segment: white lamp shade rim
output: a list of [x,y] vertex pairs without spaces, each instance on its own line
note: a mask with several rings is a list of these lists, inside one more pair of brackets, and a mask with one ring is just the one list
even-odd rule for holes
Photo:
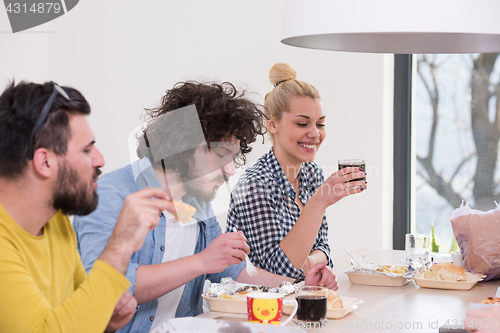
[[358,0],[354,1],[336,0],[288,0],[283,23],[282,40],[283,44],[309,48],[343,51],[387,53],[455,53],[500,52],[500,0],[476,0],[472,3],[468,0],[420,0],[416,3],[411,1],[391,0]]
[[394,33],[352,33],[308,35],[291,37],[282,39],[281,42],[287,45],[315,49],[319,49],[337,51],[379,53],[410,54],[418,53],[422,54],[429,53],[443,53],[447,54],[464,53],[493,53],[500,52],[500,35],[490,34],[441,33],[398,32]]

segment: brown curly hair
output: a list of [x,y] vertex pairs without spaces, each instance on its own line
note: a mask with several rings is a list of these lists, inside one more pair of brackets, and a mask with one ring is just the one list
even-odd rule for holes
[[[186,106],[195,105],[206,143],[210,148],[210,142],[219,142],[223,139],[228,139],[234,135],[240,142],[240,153],[234,160],[235,166],[240,166],[246,163],[247,159],[245,155],[252,151],[250,144],[256,141],[257,135],[264,135],[266,130],[264,123],[265,117],[259,106],[245,97],[245,90],[238,92],[234,85],[228,82],[206,84],[195,81],[177,82],[173,88],[167,91],[158,107],[150,109],[145,109],[144,117],[147,122],[146,126],[138,136],[138,143],[137,154],[139,158],[146,157],[153,163],[154,159],[149,148],[165,156],[174,149],[181,152],[167,159],[163,160],[165,168],[180,173],[181,178],[185,176],[194,168],[193,161],[194,149],[182,149],[183,144],[190,141],[192,134],[190,119],[183,119],[174,123],[168,122],[154,123],[160,116]],[[149,143],[157,146],[148,148]],[[162,161],[156,161],[160,166]]]

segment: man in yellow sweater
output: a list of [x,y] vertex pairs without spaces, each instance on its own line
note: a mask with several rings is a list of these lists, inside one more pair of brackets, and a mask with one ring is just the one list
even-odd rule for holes
[[141,248],[146,234],[159,223],[159,212],[176,210],[161,189],[146,188],[127,197],[112,236],[89,274],[85,273],[77,248],[76,237],[67,215],[85,215],[91,213],[97,206],[96,182],[105,160],[95,146],[95,139],[85,117],[91,112],[87,101],[77,90],[67,87],[62,88],[52,82],[37,84],[21,82],[10,84],[0,97],[0,332],[28,332],[94,332],[113,331],[123,326],[132,318],[137,303],[128,290],[130,283],[124,276],[132,253]]

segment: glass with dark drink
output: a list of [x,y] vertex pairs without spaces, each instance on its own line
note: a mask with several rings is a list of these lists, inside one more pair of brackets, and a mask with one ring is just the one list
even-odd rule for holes
[[[362,169],[362,172],[366,172],[365,160],[363,159],[347,159],[343,160],[339,160],[338,163],[338,169],[340,170],[347,167],[356,167]],[[366,181],[366,176],[362,178],[354,179],[347,182],[357,181],[361,180]]]
[[319,322],[327,318],[327,309],[328,289],[323,287],[313,286],[304,286],[298,289],[298,293],[296,299],[298,304],[297,315],[297,320],[302,321],[306,321]]

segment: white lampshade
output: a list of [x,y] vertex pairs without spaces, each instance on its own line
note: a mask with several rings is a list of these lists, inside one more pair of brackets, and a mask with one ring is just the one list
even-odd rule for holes
[[282,43],[289,45],[307,48],[341,51],[405,54],[420,53],[489,53],[500,52],[500,0],[332,0],[287,0],[282,31]]

